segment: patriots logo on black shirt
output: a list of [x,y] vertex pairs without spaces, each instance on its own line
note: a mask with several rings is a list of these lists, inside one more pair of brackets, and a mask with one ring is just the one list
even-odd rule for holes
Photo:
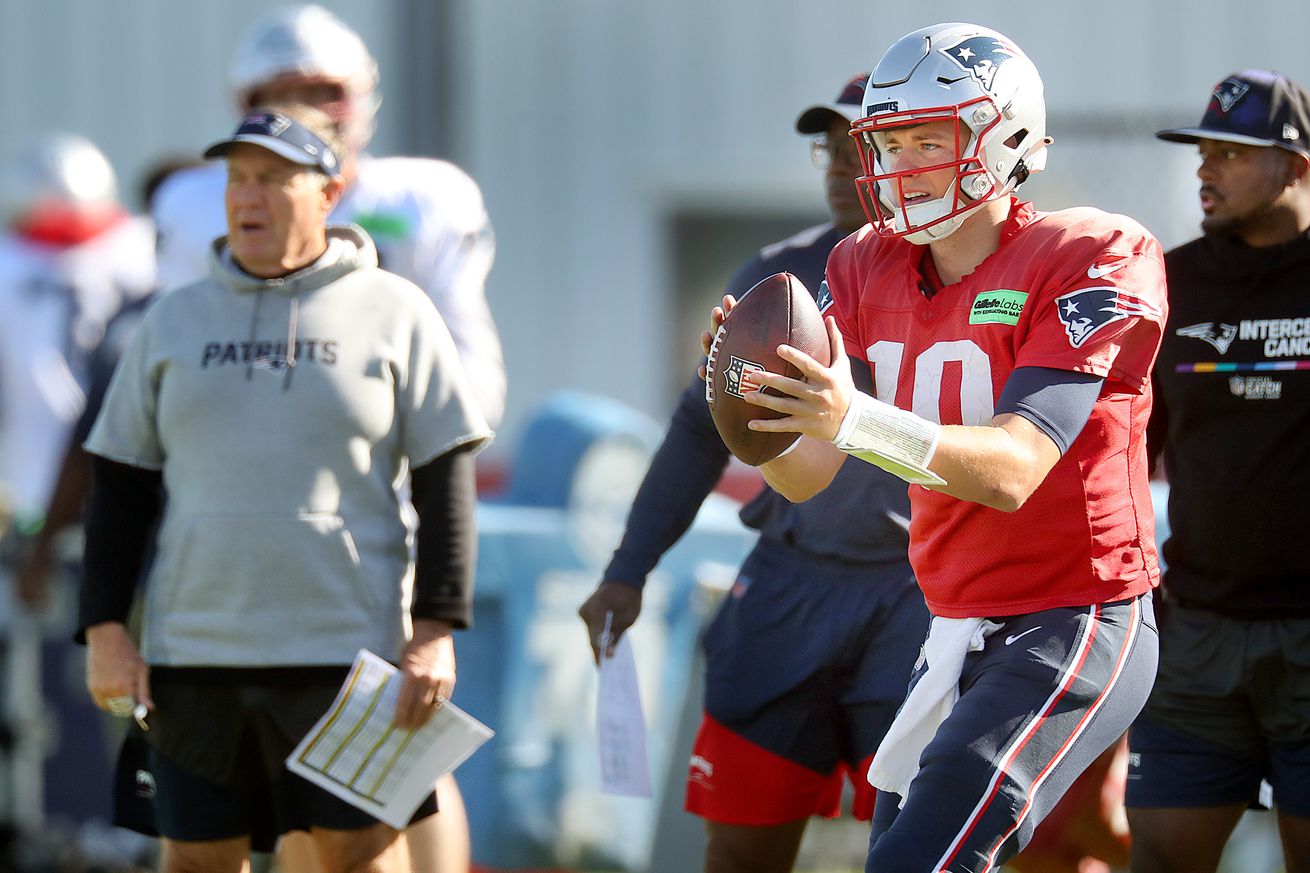
[[951,46],[939,49],[958,66],[981,84],[984,89],[991,91],[996,74],[1003,63],[1018,55],[1018,51],[994,37],[980,35],[967,38]]
[[1146,301],[1128,294],[1121,289],[1107,286],[1080,289],[1058,297],[1055,301],[1059,317],[1065,328],[1071,344],[1075,348],[1081,347],[1093,334],[1106,325],[1132,317],[1159,317],[1158,309]]
[[1205,341],[1215,348],[1221,355],[1227,352],[1238,332],[1238,325],[1222,323],[1205,322],[1178,328],[1175,332],[1178,336],[1193,338]]
[[1248,92],[1250,87],[1247,83],[1235,78],[1229,78],[1220,83],[1215,89],[1212,96],[1218,102],[1220,110],[1225,113],[1229,112],[1236,103]]

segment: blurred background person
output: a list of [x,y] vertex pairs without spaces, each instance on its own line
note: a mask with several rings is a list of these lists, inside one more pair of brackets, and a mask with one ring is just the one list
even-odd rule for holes
[[[358,224],[374,239],[382,267],[414,282],[429,294],[448,325],[485,417],[494,428],[503,414],[506,383],[499,336],[485,298],[485,282],[494,258],[494,233],[477,183],[452,163],[427,157],[375,157],[366,152],[381,102],[377,64],[360,37],[330,12],[314,4],[275,9],[254,22],[240,39],[231,58],[228,80],[239,113],[257,104],[278,101],[303,102],[326,111],[338,125],[348,146],[342,167],[347,190],[329,222]],[[159,271],[161,288],[166,290],[206,275],[212,242],[225,232],[222,210],[223,173],[213,166],[180,173],[165,182],[158,193],[154,214],[160,234]]]
[[2,194],[5,228],[0,237],[0,417],[0,477],[8,512],[21,530],[38,530],[69,432],[85,406],[91,356],[111,320],[126,305],[146,297],[154,287],[154,236],[149,220],[131,216],[119,201],[114,171],[100,150],[84,137],[54,133],[35,140],[3,168]]
[[[23,542],[17,560],[17,592],[21,600],[31,608],[40,608],[47,603],[56,569],[58,543],[80,520],[91,478],[91,462],[82,445],[89,433],[124,345],[155,295],[154,290],[126,302],[105,326],[103,335],[88,355],[85,403],[77,422],[71,429],[53,483],[48,490],[41,524]],[[147,214],[151,211],[155,192],[172,173],[203,164],[201,159],[167,155],[152,164],[141,181],[139,195],[140,205]],[[148,224],[153,234],[153,223],[142,217],[138,221]],[[146,255],[153,261],[153,248]]]
[[3,609],[5,672],[2,686],[6,791],[5,824],[28,856],[57,851],[48,837],[58,832],[64,854],[77,849],[68,828],[106,828],[110,814],[104,793],[93,789],[108,782],[110,766],[106,743],[84,740],[98,734],[101,722],[79,692],[82,659],[64,629],[72,622],[71,597],[52,602],[44,583],[28,587],[19,571],[34,539],[44,535],[46,505],[68,438],[87,401],[95,352],[118,314],[145,299],[154,285],[154,235],[148,220],[130,215],[119,198],[115,171],[97,146],[86,138],[68,133],[49,133],[33,137],[0,168],[0,398],[0,528],[4,535],[0,558],[8,590]]

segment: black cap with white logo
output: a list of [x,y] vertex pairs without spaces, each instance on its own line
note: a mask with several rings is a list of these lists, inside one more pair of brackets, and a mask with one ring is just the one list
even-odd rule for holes
[[245,116],[234,134],[209,146],[203,154],[206,159],[225,158],[237,143],[248,143],[262,147],[297,164],[316,167],[329,176],[337,176],[341,173],[339,158],[332,149],[311,131],[285,115],[256,111]]
[[1260,146],[1276,146],[1310,156],[1310,94],[1298,84],[1276,72],[1260,70],[1245,70],[1230,75],[1215,87],[1199,126],[1159,131],[1156,136],[1162,140],[1193,144],[1204,139]]

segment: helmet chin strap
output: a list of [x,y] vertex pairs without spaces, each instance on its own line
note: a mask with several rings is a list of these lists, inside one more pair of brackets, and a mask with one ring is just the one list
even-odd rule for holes
[[[960,182],[960,193],[970,204],[962,211],[928,227],[919,228],[906,234],[904,238],[912,244],[923,245],[945,238],[957,230],[966,219],[980,206],[987,201],[974,199],[964,190],[965,182]],[[927,203],[920,204],[910,209],[931,209],[939,214],[926,219],[932,221],[946,212],[945,201],[948,194]],[[978,175],[970,177],[988,183],[989,177]],[[906,218],[909,218],[909,210],[906,210]]]

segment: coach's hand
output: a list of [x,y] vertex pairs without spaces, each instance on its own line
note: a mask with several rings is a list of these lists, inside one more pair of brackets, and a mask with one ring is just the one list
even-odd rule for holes
[[143,704],[153,711],[154,706],[149,687],[149,670],[123,624],[118,622],[104,622],[87,628],[87,687],[96,706],[119,715],[124,715],[131,711],[130,704],[124,713],[121,703],[111,707],[110,700],[122,701],[126,699]]
[[605,630],[606,615],[612,613],[609,630],[609,638],[605,647],[605,657],[612,657],[618,640],[637,619],[641,611],[642,590],[639,586],[621,582],[610,581],[601,583],[579,609],[578,613],[586,625],[594,661],[599,665],[601,654],[601,638]]
[[403,730],[415,729],[425,724],[432,715],[452,695],[456,680],[456,665],[451,626],[449,622],[416,618],[413,622],[413,634],[400,659],[399,668],[402,678],[394,720],[396,727]]

